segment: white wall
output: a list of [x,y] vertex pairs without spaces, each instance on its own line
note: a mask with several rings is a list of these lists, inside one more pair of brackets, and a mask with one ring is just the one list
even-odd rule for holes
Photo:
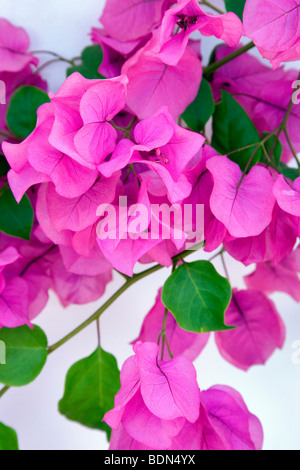
[[[265,432],[265,449],[287,449],[300,450],[300,366],[292,363],[292,343],[300,338],[299,306],[285,295],[274,295],[277,305],[287,327],[287,338],[284,350],[276,353],[265,367],[255,367],[247,374],[231,366],[221,358],[212,339],[203,354],[196,362],[200,387],[205,389],[215,384],[226,384],[234,387],[242,393],[248,406],[262,421]],[[66,372],[74,362],[92,353],[97,343],[95,326],[92,325],[50,357],[42,373],[34,383],[21,389],[11,389],[0,401],[0,420],[18,430],[20,445],[23,450],[94,450],[107,448],[106,439],[102,433],[90,430],[68,421],[57,412],[57,402],[62,397]],[[68,58],[76,56],[83,47],[89,43],[88,34],[92,26],[97,26],[97,22],[104,4],[104,0],[25,0],[0,0],[0,15],[26,28],[32,39],[32,50],[43,49],[55,51]],[[101,321],[102,347],[117,356],[119,367],[131,353],[130,343],[138,334],[143,318],[153,304],[157,291],[168,275],[168,270],[163,270],[134,286],[105,313]],[[100,303],[80,307],[62,308],[53,294],[47,308],[36,321],[46,332],[50,344],[61,338],[94,312]],[[64,79],[65,64],[52,65],[44,74],[49,80],[51,90],[55,92]],[[236,287],[243,287],[242,276],[246,271],[240,264],[233,261],[229,265],[231,276]],[[116,275],[115,281],[109,286],[102,303],[121,285],[122,279]],[[203,42],[204,57],[206,60],[216,41],[206,38]],[[216,261],[216,266],[222,274],[222,266]],[[222,1],[211,0],[217,4],[222,5]]]

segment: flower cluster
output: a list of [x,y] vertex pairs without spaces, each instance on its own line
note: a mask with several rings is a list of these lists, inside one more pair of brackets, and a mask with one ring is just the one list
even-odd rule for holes
[[134,349],[135,355],[130,357],[124,364],[121,373],[121,388],[115,399],[115,408],[106,414],[104,419],[112,428],[111,450],[121,449],[134,450],[166,449],[175,450],[260,450],[263,438],[261,425],[257,418],[249,412],[239,393],[228,387],[217,386],[205,391],[200,392],[196,378],[196,371],[191,361],[182,356],[169,361],[163,362],[157,360],[158,347],[154,342],[136,343]]

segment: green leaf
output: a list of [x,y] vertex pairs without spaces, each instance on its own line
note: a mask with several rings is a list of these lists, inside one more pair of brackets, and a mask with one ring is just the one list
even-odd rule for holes
[[162,301],[168,310],[172,312],[178,324],[182,329],[193,332],[200,333],[215,331],[222,331],[232,329],[224,324],[224,316],[230,302],[232,295],[232,291],[229,283],[226,279],[219,275],[212,264],[207,261],[197,261],[192,263],[185,263],[177,268],[173,274],[168,279],[163,287],[162,296]]
[[[281,142],[278,139],[274,134],[273,136],[268,139],[264,144],[266,150],[269,156],[272,158],[271,154],[273,150],[273,159],[276,165],[277,166],[278,166],[280,161],[283,149]],[[263,153],[261,161],[265,163],[268,163],[268,159],[266,157]],[[263,133],[263,138],[267,137],[269,133]]]
[[256,149],[255,144],[253,147],[238,151],[237,150],[260,142],[261,139],[253,123],[245,111],[233,97],[225,91],[222,91],[222,100],[217,106],[213,118],[213,131],[212,146],[221,154],[226,155],[240,166],[241,170],[244,171],[252,157],[251,163],[248,168],[249,170],[260,161],[262,154],[261,146],[252,158],[253,154]]
[[47,356],[47,339],[43,331],[36,325],[32,330],[27,326],[23,326],[18,328],[0,328],[0,341],[5,342],[6,352],[6,364],[0,366],[0,382],[7,386],[22,386],[31,383],[41,372],[46,362]]
[[106,432],[109,437],[111,431],[108,425],[102,421],[105,413],[114,407],[114,398],[120,387],[120,375],[115,357],[98,347],[95,352],[87,358],[81,360],[73,365],[67,374],[64,395],[59,404],[59,412],[70,420],[75,421],[90,428],[102,430]]
[[183,119],[190,129],[196,132],[200,132],[204,129],[205,125],[214,112],[215,108],[212,91],[211,87],[207,81],[203,78],[196,98],[189,106],[186,110],[182,115]]
[[0,177],[5,176],[9,170],[10,168],[10,167],[4,155],[5,154],[0,153]]
[[30,236],[33,224],[34,214],[32,206],[26,194],[18,205],[8,185],[4,185],[0,190],[0,231],[8,235],[27,240],[30,240]]
[[50,102],[48,94],[38,88],[31,86],[21,86],[14,94],[11,99],[6,116],[6,121],[10,131],[18,137],[24,139],[35,129],[37,118],[37,110],[43,103]]
[[295,168],[291,168],[282,162],[280,162],[279,165],[278,169],[280,173],[284,175],[286,177],[294,181],[300,176],[299,174],[299,170]]
[[78,72],[86,78],[89,79],[100,79],[105,78],[97,72],[103,60],[103,53],[102,49],[100,45],[93,45],[93,46],[86,47],[82,53],[81,58],[82,63],[80,65],[68,68],[67,71],[67,76],[68,76],[75,72]]
[[243,19],[243,14],[245,6],[246,0],[225,0],[226,11],[229,12],[234,12],[242,21]]
[[11,428],[6,426],[2,423],[0,423],[0,450],[5,451],[15,451],[19,450],[18,445],[18,440],[16,432]]

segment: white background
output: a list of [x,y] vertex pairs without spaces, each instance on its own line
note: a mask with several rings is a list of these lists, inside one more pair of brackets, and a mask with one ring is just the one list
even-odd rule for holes
[[[300,366],[292,363],[293,342],[300,339],[300,327],[299,306],[287,296],[275,294],[274,298],[287,327],[287,337],[284,350],[276,352],[265,367],[256,367],[245,373],[231,366],[220,357],[212,337],[208,346],[196,363],[200,387],[204,389],[216,384],[227,384],[241,392],[250,410],[261,419],[265,433],[265,449],[300,450]],[[107,449],[107,442],[103,433],[90,430],[68,421],[57,412],[57,404],[63,393],[66,372],[74,362],[91,354],[97,345],[96,330],[94,324],[49,357],[46,367],[34,383],[21,389],[12,389],[0,400],[0,420],[18,431],[21,450],[82,450]],[[32,39],[31,50],[52,50],[68,58],[76,56],[89,42],[88,34],[92,26],[96,26],[104,4],[104,0],[25,0],[0,0],[0,16],[9,19],[15,24],[25,27]],[[143,318],[152,306],[158,289],[170,273],[166,269],[144,280],[122,296],[101,318],[102,347],[116,356],[120,367],[131,352],[130,342],[137,337]],[[61,338],[93,313],[122,283],[122,279],[116,275],[113,283],[109,285],[105,297],[95,304],[79,307],[62,308],[53,293],[45,311],[38,317],[37,322],[45,331],[51,344]],[[50,84],[50,90],[55,92],[65,78],[65,64],[55,64],[43,72]],[[246,271],[239,263],[229,261],[230,274],[235,287],[243,287],[242,277]],[[212,39],[203,39],[203,55],[205,62],[216,41]],[[223,1],[212,0],[216,5],[223,6]],[[216,268],[222,273],[222,266],[216,261]]]

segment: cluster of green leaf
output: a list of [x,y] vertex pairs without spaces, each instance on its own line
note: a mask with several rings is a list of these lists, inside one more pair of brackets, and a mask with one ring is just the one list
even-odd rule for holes
[[[92,355],[78,362],[71,367],[67,375],[64,395],[59,404],[59,411],[66,417],[71,420],[93,429],[98,429],[106,432],[109,439],[111,430],[102,420],[106,412],[114,407],[114,398],[120,387],[120,374],[116,359],[110,354],[98,347]],[[4,328],[0,329],[0,340],[6,344],[6,365],[0,365],[0,383],[8,387],[19,387],[27,385],[35,380],[43,370],[49,354],[48,343],[45,333],[36,325],[32,330],[27,325],[19,328],[12,329]],[[0,450],[16,450],[18,446],[15,432],[0,423]]]

